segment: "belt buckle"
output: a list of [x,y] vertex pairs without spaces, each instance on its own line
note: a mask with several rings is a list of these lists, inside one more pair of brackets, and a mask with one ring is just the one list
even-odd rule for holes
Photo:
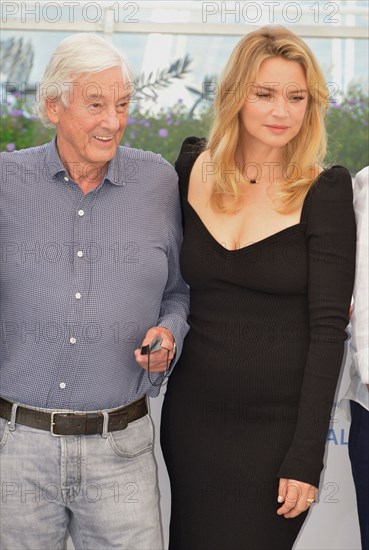
[[61,437],[62,434],[58,434],[54,433],[54,426],[55,424],[54,419],[56,414],[58,414],[58,412],[57,411],[53,411],[52,413],[51,411],[51,416],[50,431],[51,435],[55,437]]
[[55,415],[60,414],[66,416],[73,416],[80,415],[85,416],[86,413],[82,412],[76,412],[62,413],[57,411],[53,411],[52,413],[51,411],[50,431],[51,435],[55,437],[60,437],[66,434],[58,434],[54,432],[55,420],[54,422]]

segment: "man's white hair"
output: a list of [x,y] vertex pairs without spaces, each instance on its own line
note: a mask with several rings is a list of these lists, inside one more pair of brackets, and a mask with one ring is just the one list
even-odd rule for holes
[[126,60],[125,54],[101,36],[91,33],[77,33],[63,40],[58,46],[52,55],[45,70],[38,94],[39,100],[36,106],[37,114],[44,125],[53,127],[54,125],[49,119],[46,108],[46,97],[55,100],[61,100],[66,107],[68,104],[69,92],[73,91],[72,82],[77,75],[95,73],[118,66],[121,68],[123,77],[127,82],[127,94],[130,91],[128,87],[133,80],[133,74]]

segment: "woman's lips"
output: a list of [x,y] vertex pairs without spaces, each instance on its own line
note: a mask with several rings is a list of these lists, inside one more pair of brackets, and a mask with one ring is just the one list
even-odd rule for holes
[[271,131],[275,133],[282,133],[288,129],[288,126],[276,125],[266,125],[267,128]]

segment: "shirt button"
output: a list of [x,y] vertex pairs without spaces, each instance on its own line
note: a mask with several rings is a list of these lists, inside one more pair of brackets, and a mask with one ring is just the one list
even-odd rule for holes
[[78,210],[78,214],[80,217],[84,216],[85,213],[83,209],[79,209],[81,210]]
[[68,182],[69,180],[70,179],[66,176],[64,176],[64,181]]
[[77,255],[80,259],[81,258],[83,257],[83,251],[79,250],[78,252],[77,250]]
[[70,337],[69,341],[70,341],[71,344],[75,344],[77,340],[76,339],[75,337]]
[[61,382],[59,385],[59,386],[61,389],[65,389],[66,385],[64,382]]
[[75,295],[75,298],[78,300],[82,299],[81,298],[81,293],[77,292]]

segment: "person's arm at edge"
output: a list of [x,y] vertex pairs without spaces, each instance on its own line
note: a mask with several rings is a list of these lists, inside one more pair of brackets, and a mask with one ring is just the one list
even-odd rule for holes
[[354,289],[354,304],[351,322],[352,334],[351,346],[355,367],[360,376],[362,383],[366,385],[369,391],[369,310],[368,306],[369,300],[369,240],[368,236],[369,230],[369,166],[357,173],[354,184],[354,206],[357,225],[357,244],[356,273]]

